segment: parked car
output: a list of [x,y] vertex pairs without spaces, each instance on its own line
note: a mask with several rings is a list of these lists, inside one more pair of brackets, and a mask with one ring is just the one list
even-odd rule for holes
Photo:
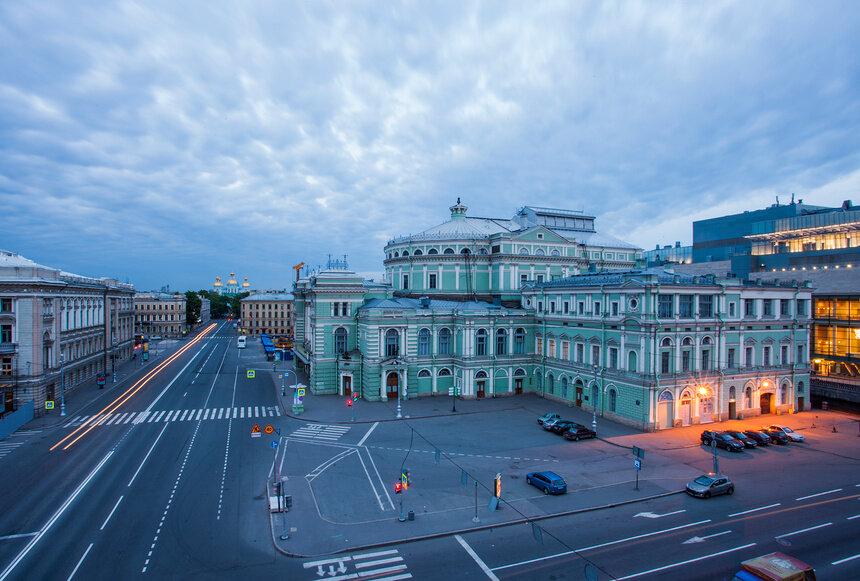
[[748,436],[742,431],[728,430],[724,432],[733,437],[744,444],[745,448],[753,448],[757,447],[758,443],[756,440]]
[[703,444],[710,445],[715,442],[717,447],[723,448],[729,451],[736,452],[740,452],[744,450],[744,444],[733,437],[723,432],[711,430],[704,430],[701,435],[701,440]]
[[771,430],[776,430],[781,431],[786,434],[791,441],[796,442],[805,442],[805,436],[797,432],[786,426],[774,425],[770,425],[765,428]]
[[526,474],[526,482],[542,490],[546,494],[562,494],[566,492],[567,488],[566,482],[562,477],[551,471],[543,471],[539,472],[534,472]]
[[554,413],[546,413],[537,419],[537,423],[542,426],[546,421],[555,419],[559,419],[561,418],[560,414]]
[[566,420],[558,420],[553,423],[551,429],[554,433],[561,434],[565,431],[571,427],[578,425],[577,423],[572,421]]
[[743,432],[743,433],[752,439],[756,441],[759,446],[763,446],[773,443],[772,439],[766,433],[754,430],[747,430]]
[[790,442],[790,438],[783,431],[779,430],[773,430],[765,428],[759,431],[768,435],[774,443],[781,445],[786,445]]
[[731,495],[734,491],[734,483],[726,476],[713,473],[707,473],[698,477],[686,485],[686,492],[693,496],[703,498],[709,498],[716,495],[723,494]]
[[580,424],[575,424],[563,432],[564,438],[576,441],[587,438],[596,438],[596,432]]
[[548,431],[552,431],[553,426],[557,423],[563,421],[560,417],[558,418],[554,418],[543,422],[543,429]]

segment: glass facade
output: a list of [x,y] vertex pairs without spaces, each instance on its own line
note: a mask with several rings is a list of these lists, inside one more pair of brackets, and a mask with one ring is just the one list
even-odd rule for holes
[[818,375],[860,379],[860,297],[828,297],[826,298],[816,298],[814,306],[813,351],[812,356],[815,370]]

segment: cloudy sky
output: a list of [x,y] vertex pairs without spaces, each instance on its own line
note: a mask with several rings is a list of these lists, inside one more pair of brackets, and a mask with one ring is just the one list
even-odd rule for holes
[[247,277],[255,288],[290,288],[295,263],[324,264],[328,254],[347,255],[351,268],[361,272],[382,272],[382,247],[391,237],[420,231],[449,219],[448,207],[460,196],[473,216],[510,218],[523,204],[578,209],[597,215],[597,228],[650,250],[658,243],[691,242],[691,220],[761,208],[795,194],[809,204],[834,205],[860,196],[860,6],[857,2],[632,2],[441,2],[123,0],[111,2],[30,0],[0,3],[0,246],[43,264],[90,276],[115,276],[145,291],[169,284],[172,290],[210,288],[215,275]]

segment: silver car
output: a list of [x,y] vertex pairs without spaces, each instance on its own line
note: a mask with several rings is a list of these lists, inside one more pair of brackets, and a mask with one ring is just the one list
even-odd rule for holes
[[693,496],[703,498],[709,498],[714,495],[725,494],[731,495],[734,491],[734,483],[726,476],[713,473],[709,473],[698,477],[686,485],[686,492]]
[[775,425],[771,425],[766,427],[768,429],[784,432],[788,438],[793,442],[805,442],[805,436],[797,432],[786,426]]

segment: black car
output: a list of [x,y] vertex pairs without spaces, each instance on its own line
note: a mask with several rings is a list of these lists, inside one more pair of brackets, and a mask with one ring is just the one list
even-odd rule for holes
[[723,448],[729,451],[736,452],[740,452],[744,450],[744,444],[733,437],[723,432],[710,430],[705,430],[701,435],[701,440],[703,444],[710,445],[715,442],[717,447]]
[[570,428],[578,425],[577,423],[572,421],[566,420],[559,420],[552,424],[551,429],[554,433],[561,434]]
[[596,438],[596,432],[580,424],[575,424],[563,432],[564,438],[576,441],[587,438]]
[[776,430],[762,429],[761,432],[769,436],[774,443],[781,445],[786,445],[790,442],[790,438],[786,434],[780,430]]
[[725,433],[733,437],[744,444],[745,448],[756,448],[758,444],[756,440],[748,436],[742,431],[726,430]]
[[769,435],[765,433],[758,431],[752,430],[748,430],[743,432],[746,436],[756,441],[759,446],[764,446],[772,443],[773,442]]

